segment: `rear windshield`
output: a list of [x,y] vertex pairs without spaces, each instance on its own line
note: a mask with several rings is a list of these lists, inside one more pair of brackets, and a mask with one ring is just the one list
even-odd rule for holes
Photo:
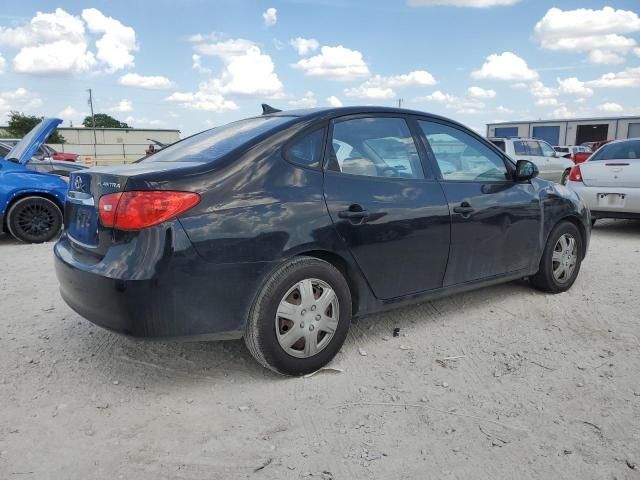
[[553,148],[558,152],[563,153],[569,153],[569,148],[567,147],[559,147],[557,146]]
[[607,144],[602,147],[588,159],[589,161],[610,160],[640,160],[640,140],[634,140],[632,141],[626,141],[618,143],[613,143]]
[[504,152],[505,152],[505,142],[501,140],[491,140],[492,143],[497,147]]
[[211,129],[200,133],[169,146],[142,160],[144,162],[193,162],[208,163],[216,160],[243,144],[280,125],[290,121],[293,117],[277,116],[275,117],[259,117],[242,120]]

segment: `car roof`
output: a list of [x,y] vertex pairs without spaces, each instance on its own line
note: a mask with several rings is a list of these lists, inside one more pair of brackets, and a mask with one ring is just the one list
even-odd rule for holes
[[258,116],[259,117],[276,117],[280,116],[293,117],[297,117],[308,120],[315,119],[328,119],[341,116],[375,113],[380,114],[415,115],[429,117],[433,119],[437,119],[456,124],[470,130],[470,128],[452,119],[431,113],[422,111],[392,107],[378,106],[347,106],[343,107],[323,107],[289,110],[285,110]]

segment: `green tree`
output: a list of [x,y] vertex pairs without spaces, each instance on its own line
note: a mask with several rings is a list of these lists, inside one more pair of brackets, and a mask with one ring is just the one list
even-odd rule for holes
[[[95,116],[95,126],[98,128],[131,128],[129,125],[114,118],[106,114],[102,113],[96,113]],[[83,126],[91,128],[93,125],[91,116],[86,116],[83,122]]]
[[[9,120],[8,122],[7,131],[10,137],[21,138],[36,126],[44,117],[39,117],[32,115],[26,115],[20,112],[15,111],[11,111],[9,115]],[[56,129],[48,138],[48,143],[59,144],[65,143],[65,139]]]

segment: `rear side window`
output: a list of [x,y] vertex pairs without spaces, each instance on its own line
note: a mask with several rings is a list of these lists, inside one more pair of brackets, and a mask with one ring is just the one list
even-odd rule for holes
[[635,140],[633,141],[626,141],[618,143],[611,143],[603,146],[589,158],[589,161],[610,160],[631,160],[640,161],[640,140]]
[[274,117],[261,117],[242,120],[208,130],[200,133],[169,146],[142,160],[146,162],[192,162],[207,163],[215,161],[243,144],[252,140],[264,133],[290,121],[293,117],[278,116]]
[[304,167],[313,168],[319,168],[321,163],[322,145],[324,137],[324,129],[320,128],[295,140],[287,149],[285,153],[285,158],[291,162]]
[[521,141],[514,141],[513,146],[514,144],[514,150],[516,155],[528,155],[525,143]]

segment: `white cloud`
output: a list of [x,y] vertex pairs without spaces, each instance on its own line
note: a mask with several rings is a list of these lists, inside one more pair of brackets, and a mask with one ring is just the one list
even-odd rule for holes
[[0,74],[3,74],[5,70],[6,65],[6,61],[2,55],[1,53],[0,55]]
[[262,15],[265,26],[269,27],[275,25],[277,22],[277,9],[272,7],[269,7]]
[[502,113],[509,114],[514,112],[513,110],[508,108],[501,105],[499,105],[496,109],[497,112]]
[[558,100],[555,98],[541,98],[537,100],[536,105],[539,106],[558,106],[559,104]]
[[165,126],[166,122],[162,120],[156,119],[150,119],[147,117],[141,117],[127,116],[124,121],[131,126],[135,126],[135,128],[156,127]]
[[118,79],[118,83],[123,86],[136,87],[148,89],[167,89],[172,87],[173,83],[167,78],[163,76],[145,76],[134,73],[129,73],[122,76]]
[[133,28],[124,25],[119,21],[111,17],[104,16],[99,10],[93,8],[82,10],[82,18],[86,22],[88,30],[93,33],[99,34],[103,34],[101,38],[96,41],[96,45],[97,49],[96,58],[107,66],[107,72],[114,72],[121,69],[134,66],[134,56],[130,53],[138,50],[135,32]]
[[469,96],[473,98],[486,99],[496,98],[496,91],[489,89],[485,89],[475,86],[471,86],[467,91]]
[[569,118],[574,117],[577,115],[575,113],[571,111],[564,105],[563,105],[556,109],[552,112],[552,117],[555,118]]
[[634,50],[634,54],[639,57],[640,57],[640,47],[636,47]]
[[559,95],[558,89],[551,88],[546,86],[540,81],[533,81],[529,86],[529,90],[532,95],[537,98],[546,98],[555,97]]
[[375,99],[386,99],[395,97],[395,92],[391,88],[379,86],[371,85],[367,85],[367,81],[361,85],[357,87],[346,89],[344,91],[345,95],[349,97],[353,97]]
[[342,101],[338,98],[335,96],[331,96],[327,98],[327,103],[332,107],[342,107],[343,105]]
[[222,95],[214,93],[207,93],[201,90],[195,93],[187,92],[186,93],[176,92],[164,99],[167,101],[174,102],[185,108],[196,110],[209,111],[218,113],[233,110],[237,110],[238,106],[232,101],[224,99]]
[[198,43],[207,42],[205,41],[217,42],[223,38],[223,34],[216,32],[212,32],[204,34],[199,33],[188,36],[187,39],[188,42]]
[[118,104],[114,106],[109,109],[110,111],[119,112],[129,112],[133,111],[132,101],[126,99],[122,99]]
[[419,7],[423,6],[427,7],[434,6],[448,6],[461,7],[484,8],[499,6],[510,6],[516,4],[519,0],[408,0],[409,6]]
[[587,87],[584,82],[575,77],[571,77],[563,80],[564,79],[556,78],[559,85],[559,93],[569,95],[574,95],[580,97],[592,96],[594,92],[592,89]]
[[225,65],[223,72],[219,77],[211,79],[205,87],[200,89],[205,93],[211,93],[279,97],[283,96],[283,85],[275,71],[275,66],[270,56],[262,52],[260,48],[251,41],[243,39],[229,39],[219,43],[194,45],[194,49],[201,54],[216,56],[222,59]]
[[583,8],[565,11],[558,8],[551,8],[537,24],[534,29],[535,37],[543,48],[551,50],[561,50],[577,52],[588,52],[589,62],[603,64],[623,63],[625,55],[638,44],[635,40],[624,35],[640,31],[640,17],[635,12],[627,10],[616,10],[608,6],[598,10]]
[[36,93],[21,87],[14,90],[0,91],[0,122],[6,122],[6,117],[10,111],[18,111],[30,114],[31,113],[41,113],[38,111],[43,104],[42,100]]
[[592,87],[607,88],[640,87],[640,67],[628,68],[621,72],[603,74],[599,79],[587,82],[585,84]]
[[[13,59],[14,69],[20,73],[43,74],[63,74],[88,72],[98,66],[103,66],[107,71],[112,72],[133,65],[134,56],[130,53],[137,50],[135,31],[117,20],[103,15],[98,9],[84,9],[80,17],[72,15],[58,7],[53,13],[38,12],[28,23],[14,28],[0,27],[0,43],[20,49]],[[95,53],[88,48],[93,37],[97,39],[95,43],[96,49]]]
[[300,108],[312,108],[317,105],[317,101],[313,92],[307,91],[304,96],[299,99],[290,100],[288,103],[290,106]]
[[192,68],[197,71],[201,73],[207,73],[205,74],[211,73],[211,69],[204,67],[203,66],[201,62],[201,56],[198,54],[193,53],[195,54],[192,54]]
[[471,76],[475,79],[488,79],[518,81],[530,81],[538,78],[538,73],[529,68],[527,64],[523,59],[511,52],[505,52],[501,54],[493,54],[488,56],[482,67],[478,70],[472,72]]
[[429,95],[413,99],[414,102],[432,102],[444,105],[445,108],[453,110],[459,114],[474,114],[482,112],[485,107],[484,103],[476,99],[472,99],[460,98],[456,96],[445,93],[439,90],[438,90]]
[[306,38],[299,37],[290,40],[290,45],[294,47],[300,56],[304,56],[312,52],[317,50],[320,46],[318,41],[314,38]]
[[606,102],[602,104],[597,106],[597,110],[608,113],[620,113],[624,111],[624,107],[621,105],[617,103],[611,102]]
[[56,115],[63,120],[68,122],[77,126],[82,126],[82,122],[88,114],[87,112],[82,112],[77,110],[72,106],[68,105],[61,111]]
[[308,76],[323,77],[328,79],[346,81],[369,76],[369,70],[367,65],[363,59],[362,53],[356,50],[351,50],[340,45],[335,47],[327,46],[321,47],[321,53],[312,57],[299,60],[293,67],[302,70]]
[[425,101],[441,103],[448,103],[454,101],[455,97],[451,95],[444,93],[438,90],[427,96],[417,98],[416,101]]
[[518,82],[516,83],[511,85],[511,88],[516,89],[526,89],[528,85],[524,82]]
[[396,94],[393,88],[411,86],[427,86],[434,85],[436,82],[433,76],[427,71],[420,70],[405,74],[386,77],[375,75],[357,87],[345,89],[345,95],[351,97],[378,99],[382,99],[393,98]]

